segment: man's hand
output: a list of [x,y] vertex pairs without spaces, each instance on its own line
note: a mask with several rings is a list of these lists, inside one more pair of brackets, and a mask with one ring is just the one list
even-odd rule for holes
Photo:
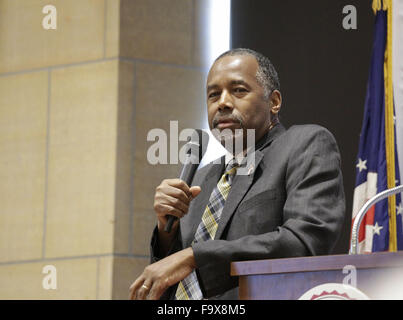
[[130,292],[129,299],[134,300],[154,300],[159,299],[166,289],[187,277],[193,270],[196,267],[193,253],[193,249],[190,247],[180,251],[146,267],[143,272],[134,282],[130,287],[129,292]]
[[159,230],[163,230],[167,222],[167,215],[171,215],[181,219],[188,211],[190,201],[198,195],[201,191],[199,186],[190,187],[183,181],[179,179],[166,179],[157,187],[154,199],[154,209],[157,215],[158,221],[158,226]]

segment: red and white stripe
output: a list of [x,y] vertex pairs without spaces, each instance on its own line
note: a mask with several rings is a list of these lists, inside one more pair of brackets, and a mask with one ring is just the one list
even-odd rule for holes
[[[367,181],[357,186],[354,191],[353,205],[352,222],[353,224],[357,214],[366,202],[377,194],[377,173],[372,172],[368,172],[367,177]],[[372,252],[372,248],[373,230],[374,220],[375,206],[370,208],[362,221],[359,231],[359,235],[358,238],[359,242],[358,253],[368,253]]]

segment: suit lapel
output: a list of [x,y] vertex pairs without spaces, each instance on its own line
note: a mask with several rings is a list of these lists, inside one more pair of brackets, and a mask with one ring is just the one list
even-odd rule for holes
[[260,151],[255,151],[255,163],[250,165],[247,169],[248,175],[235,175],[231,189],[231,190],[226,200],[224,208],[221,216],[216,234],[214,239],[219,239],[221,236],[228,222],[234,213],[239,204],[249,189],[252,184],[256,170],[260,162],[263,158],[264,154]]
[[246,194],[250,188],[254,180],[255,173],[261,162],[264,157],[264,152],[260,151],[268,147],[274,139],[283,133],[285,129],[280,123],[269,132],[264,140],[264,142],[260,145],[259,150],[255,150],[255,157],[254,162],[247,166],[246,174],[240,175],[236,175],[233,181],[233,185],[232,186],[224,207],[215,237],[215,239],[220,239],[224,230],[230,219],[234,213],[239,204]]

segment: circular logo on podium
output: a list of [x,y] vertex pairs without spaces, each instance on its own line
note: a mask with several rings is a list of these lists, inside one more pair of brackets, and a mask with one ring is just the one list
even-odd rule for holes
[[338,283],[327,283],[315,287],[309,290],[300,297],[299,300],[368,300],[370,298],[361,291],[354,287],[350,285]]

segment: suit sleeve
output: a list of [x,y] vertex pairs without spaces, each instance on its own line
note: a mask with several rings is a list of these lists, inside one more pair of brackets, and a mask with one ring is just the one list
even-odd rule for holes
[[[158,230],[157,225],[154,229],[151,240],[150,247],[150,264],[154,263],[178,251],[184,249],[182,248],[180,232],[179,229],[174,239],[171,246],[166,255],[162,256],[160,253],[158,234]],[[177,285],[175,285],[168,288],[159,299],[162,300],[172,300],[176,291]]]
[[153,231],[150,246],[150,263],[153,263],[158,261],[178,251],[183,249],[182,246],[181,241],[180,230],[178,230],[173,240],[172,239],[172,244],[167,253],[163,257],[160,253],[159,242],[158,230],[157,226],[156,226]]
[[211,297],[222,293],[236,286],[238,279],[230,277],[230,262],[238,261],[329,254],[333,248],[340,233],[344,219],[345,205],[342,176],[340,165],[340,156],[334,137],[325,129],[317,126],[313,126],[294,135],[292,146],[283,146],[289,148],[284,175],[287,195],[283,209],[283,224],[271,232],[255,235],[245,236],[235,240],[214,240],[193,244],[193,249],[197,266],[198,277],[205,297]]

